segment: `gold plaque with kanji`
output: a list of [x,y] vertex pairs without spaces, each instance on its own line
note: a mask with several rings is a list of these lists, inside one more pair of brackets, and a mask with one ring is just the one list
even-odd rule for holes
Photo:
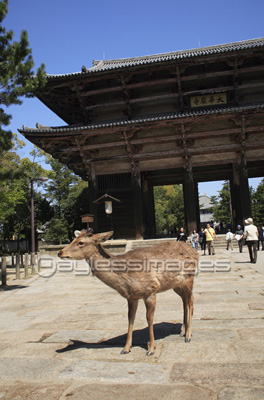
[[190,104],[191,108],[216,106],[217,105],[226,105],[227,103],[227,93],[216,93],[218,94],[213,94],[194,96],[190,97]]

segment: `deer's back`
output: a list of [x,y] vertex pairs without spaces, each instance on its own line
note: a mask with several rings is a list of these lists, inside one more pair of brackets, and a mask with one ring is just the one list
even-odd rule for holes
[[117,272],[120,278],[119,291],[125,297],[136,297],[138,298],[147,297],[154,292],[156,293],[188,285],[192,288],[194,270],[199,257],[197,251],[192,248],[184,242],[164,242],[153,246],[129,251],[122,255],[113,256],[112,260],[119,261],[121,266],[127,265],[125,272],[121,267],[120,273]]

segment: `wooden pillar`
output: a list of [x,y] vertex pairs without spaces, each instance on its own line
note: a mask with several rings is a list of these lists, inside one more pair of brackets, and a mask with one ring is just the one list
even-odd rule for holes
[[98,231],[98,225],[97,210],[97,206],[94,202],[97,198],[97,181],[95,173],[93,167],[91,167],[91,171],[88,180],[88,196],[89,214],[95,215],[94,216],[94,221],[91,227],[95,232],[96,234]]
[[246,118],[242,115],[241,119],[234,121],[236,125],[241,128],[240,135],[235,138],[235,140],[240,148],[240,152],[238,153],[238,157],[237,162],[233,164],[232,169],[232,176],[230,182],[231,201],[232,209],[232,218],[235,225],[240,224],[238,225],[244,226],[244,222],[247,218],[251,217],[251,205],[249,187],[248,180],[248,176],[246,154],[246,143],[247,139],[246,124]]
[[244,222],[247,218],[251,217],[251,209],[250,194],[249,189],[247,168],[245,164],[239,163],[233,165],[232,172],[232,176],[230,180],[230,189],[231,195],[232,213],[233,221],[235,226],[239,225],[244,226]]
[[196,211],[196,223],[197,227],[196,230],[198,231],[200,228],[200,212],[199,197],[198,182],[194,182],[195,194]]
[[186,225],[186,232],[189,236],[195,228],[196,231],[198,229],[197,218],[197,212],[198,202],[199,202],[197,198],[198,196],[197,183],[194,182],[192,170],[184,168],[184,173],[183,190],[184,198],[185,215]]
[[144,237],[147,238],[153,238],[155,235],[155,216],[154,201],[153,184],[147,180],[145,176],[143,174],[142,176],[142,184],[143,206],[144,228]]
[[1,286],[4,287],[6,286],[7,276],[6,271],[7,261],[5,256],[2,256],[1,267],[1,279],[2,283]]
[[135,234],[135,238],[138,240],[143,239],[143,201],[141,182],[141,175],[140,171],[138,167],[137,167],[133,169],[132,174],[132,179],[133,201],[133,208],[134,220]]

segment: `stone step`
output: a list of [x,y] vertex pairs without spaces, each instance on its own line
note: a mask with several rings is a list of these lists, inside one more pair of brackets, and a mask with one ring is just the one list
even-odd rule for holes
[[[122,253],[126,251],[138,249],[145,247],[149,247],[159,243],[166,242],[175,242],[177,238],[167,238],[152,239],[140,240],[109,240],[102,245],[113,254],[117,254]],[[217,235],[217,241],[215,241],[215,248],[219,248],[223,249],[226,248],[226,244],[225,235]],[[235,238],[233,241],[233,246],[236,247],[237,245]],[[191,246],[190,240],[190,236],[187,241]],[[199,249],[200,251],[200,244]]]

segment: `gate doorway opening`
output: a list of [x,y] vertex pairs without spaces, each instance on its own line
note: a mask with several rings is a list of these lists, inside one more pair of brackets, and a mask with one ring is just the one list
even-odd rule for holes
[[227,229],[232,227],[232,210],[230,188],[230,180],[224,180],[226,181],[220,180],[222,181],[214,181],[202,182],[198,183],[199,197],[200,227],[206,228],[207,222],[213,225],[217,233],[224,233]]
[[183,188],[183,184],[178,184],[174,185],[154,186],[153,189],[154,199],[155,219],[155,231],[156,237],[176,237],[181,227],[185,227],[185,212],[184,207]]

